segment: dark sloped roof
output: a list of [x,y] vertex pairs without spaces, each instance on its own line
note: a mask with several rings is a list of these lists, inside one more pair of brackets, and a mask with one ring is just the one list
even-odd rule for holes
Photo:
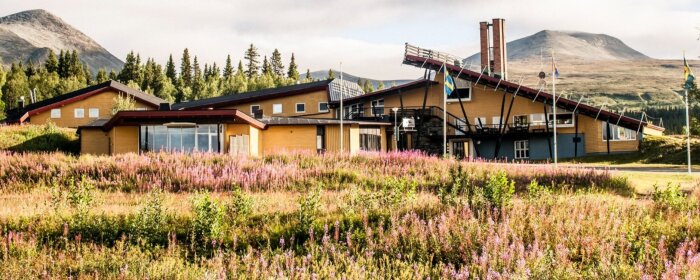
[[240,103],[261,100],[283,96],[287,96],[325,89],[327,89],[332,80],[325,80],[313,82],[266,89],[243,93],[222,96],[192,101],[173,104],[172,107],[173,110],[185,110],[211,108],[234,105]]
[[134,97],[134,99],[150,104],[156,107],[161,103],[167,103],[167,101],[147,93],[129,87],[116,81],[111,80],[68,93],[27,105],[22,109],[17,108],[8,112],[5,122],[17,122],[26,114],[32,115],[49,109],[54,105],[59,106],[60,103],[69,103],[76,99],[89,96],[103,91],[109,88],[112,88],[130,95]]
[[[124,125],[138,125],[150,123],[161,123],[164,121],[183,121],[187,122],[194,121],[224,121],[228,122],[233,121],[247,123],[260,129],[265,129],[265,123],[258,120],[238,110],[232,109],[221,109],[217,110],[199,110],[177,111],[162,111],[158,110],[144,111],[120,111],[115,115],[100,126],[103,130],[107,131],[115,126]],[[78,128],[94,127],[100,123],[95,122]]]
[[[345,97],[344,102],[354,103],[361,102],[394,94],[397,94],[407,90],[423,87],[425,86],[426,82],[430,82],[432,84],[437,84],[437,82],[424,79],[421,79],[413,81],[400,85],[399,85],[385,89],[376,91],[362,95],[346,98]],[[336,100],[332,103],[338,103],[340,100]]]
[[[307,118],[284,117],[269,117],[265,118],[257,119],[267,125],[309,125],[340,124],[340,120],[334,119]],[[385,122],[363,121],[344,120],[343,123],[346,124],[374,125],[391,125],[391,123]]]
[[[553,97],[550,93],[520,85],[516,83],[485,75],[450,64],[446,64],[447,68],[454,77],[462,78],[467,80],[474,81],[478,80],[480,84],[492,86],[513,94],[516,92],[520,96],[526,97],[542,103],[549,104],[553,104]],[[628,129],[636,130],[641,126],[645,126],[662,131],[665,129],[647,123],[637,119],[621,115],[585,104],[572,100],[557,96],[556,103],[557,107],[571,111],[575,109],[584,115],[602,120],[608,120]],[[443,62],[429,58],[406,54],[404,57],[404,64],[424,67],[438,71],[443,67]]]

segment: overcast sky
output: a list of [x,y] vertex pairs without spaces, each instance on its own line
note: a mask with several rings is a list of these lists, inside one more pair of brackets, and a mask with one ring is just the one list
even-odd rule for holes
[[342,60],[345,72],[378,79],[402,79],[419,77],[423,72],[414,67],[401,65],[405,42],[466,57],[478,51],[478,22],[497,17],[506,18],[506,37],[508,41],[530,35],[544,29],[603,33],[618,37],[633,48],[651,57],[680,59],[684,48],[688,56],[697,59],[700,54],[699,30],[700,24],[700,0],[591,0],[583,1],[545,0],[531,1],[513,0],[493,1],[451,0],[434,1],[406,0],[311,0],[279,1],[265,0],[243,1],[122,0],[114,1],[78,0],[44,1],[28,0],[16,1],[0,0],[0,10],[4,14],[39,8],[47,10],[84,32],[122,60],[131,49],[146,57],[153,57],[163,63],[171,52],[177,60],[186,46],[203,62],[222,64],[227,54],[239,61],[247,44],[254,43],[264,55],[276,48],[280,49],[286,64],[294,51],[301,72],[339,67]]

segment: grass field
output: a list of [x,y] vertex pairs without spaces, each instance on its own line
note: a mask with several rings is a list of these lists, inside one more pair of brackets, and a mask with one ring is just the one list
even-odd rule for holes
[[651,180],[633,174],[578,168],[553,169],[547,166],[466,162],[435,158],[416,153],[363,154],[358,156],[292,154],[252,158],[237,158],[224,155],[180,155],[154,154],[107,157],[78,157],[61,153],[0,153],[0,273],[0,279],[37,278],[177,279],[270,278],[315,279],[335,278],[356,279],[463,279],[468,278],[491,279],[581,279],[700,278],[700,251],[696,239],[700,237],[699,192],[685,193],[674,187],[639,196],[635,195],[636,182]]

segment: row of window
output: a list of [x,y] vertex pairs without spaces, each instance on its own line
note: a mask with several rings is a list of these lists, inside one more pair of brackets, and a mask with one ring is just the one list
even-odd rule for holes
[[[528,125],[533,126],[540,126],[546,124],[545,115],[543,114],[532,114],[528,115],[517,115],[513,116],[513,125],[519,125],[524,126]],[[574,119],[572,113],[557,113],[557,121],[558,127],[569,127],[574,125]],[[487,125],[487,117],[478,117],[474,119],[474,125],[479,126],[483,126]],[[493,116],[492,119],[491,125],[499,125],[501,122],[501,116]],[[549,114],[548,117],[551,123],[554,116],[553,114]],[[462,120],[458,120],[462,123],[458,125],[464,125]]]
[[[75,108],[73,114],[75,119],[76,118],[85,118],[85,109],[83,108]],[[62,113],[60,108],[55,108],[57,109],[52,109],[50,113],[50,117],[54,119],[57,119],[62,117]],[[99,118],[99,108],[89,108],[88,111],[88,117],[91,118]]]
[[[277,104],[273,104],[272,109],[272,114],[282,114],[283,112],[283,104],[279,103]],[[295,106],[295,113],[305,113],[306,111],[306,103],[296,103]],[[326,102],[319,102],[318,105],[318,112],[328,112],[329,110],[328,103]],[[250,108],[250,112],[251,114],[255,114],[255,112],[261,110],[261,105],[251,105]]]
[[[610,141],[617,140],[636,140],[637,132],[633,130],[617,126],[617,125],[610,124],[610,136],[611,134]],[[608,140],[608,131],[607,126],[605,123],[602,128],[603,132],[603,140]]]

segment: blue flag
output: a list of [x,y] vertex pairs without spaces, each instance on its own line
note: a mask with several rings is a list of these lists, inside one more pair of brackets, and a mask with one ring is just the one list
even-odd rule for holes
[[448,96],[454,91],[455,87],[454,80],[449,74],[449,72],[445,71],[444,91],[446,95],[447,96]]
[[684,88],[687,89],[691,89],[695,78],[689,65],[684,55],[684,75],[685,81]]

